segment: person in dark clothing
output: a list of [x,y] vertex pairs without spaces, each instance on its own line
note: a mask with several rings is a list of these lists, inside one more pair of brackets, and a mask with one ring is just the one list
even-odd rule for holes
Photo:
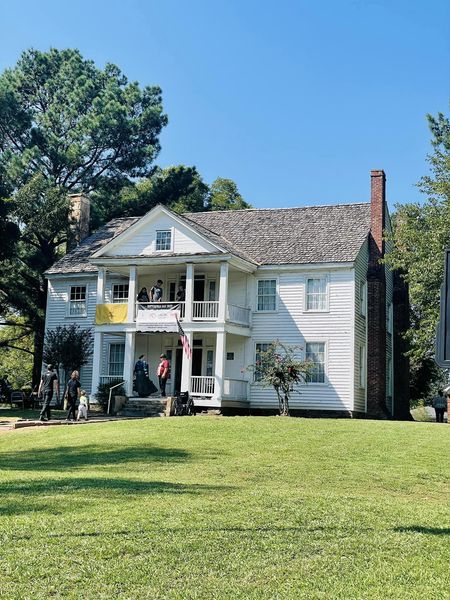
[[158,390],[153,383],[149,378],[148,365],[147,361],[145,359],[145,355],[140,355],[138,360],[135,365],[134,369],[135,379],[135,388],[140,398],[141,397],[147,397],[151,394]]
[[57,374],[53,370],[53,364],[47,364],[47,371],[42,376],[38,391],[38,396],[43,396],[43,404],[39,419],[41,421],[50,420],[51,416],[50,404],[53,397],[54,387],[56,387],[57,398],[59,395],[59,384]]
[[9,381],[8,380],[8,375],[4,375],[0,380],[0,392],[4,397],[6,401],[6,402],[10,402],[12,387]]
[[138,305],[138,308],[146,310],[148,307],[147,303],[149,303],[150,299],[146,287],[142,287],[142,288],[139,293],[138,292],[137,299],[138,303],[143,303]]
[[81,386],[79,379],[79,372],[75,370],[72,372],[71,377],[68,382],[66,388],[65,397],[67,401],[68,411],[66,419],[75,421],[76,415],[76,406],[77,400],[80,394]]
[[440,423],[444,423],[444,417],[445,411],[447,407],[447,400],[444,395],[442,390],[438,390],[438,395],[433,398],[432,403],[434,409],[436,414],[436,422]]

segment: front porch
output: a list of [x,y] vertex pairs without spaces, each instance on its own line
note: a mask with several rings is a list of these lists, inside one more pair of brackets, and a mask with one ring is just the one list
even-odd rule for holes
[[160,354],[165,353],[171,363],[171,375],[167,383],[166,390],[167,395],[176,395],[182,391],[188,391],[192,397],[196,406],[216,408],[236,406],[245,407],[248,403],[248,375],[245,362],[247,337],[232,334],[228,334],[224,331],[214,332],[209,331],[193,332],[186,329],[185,333],[192,349],[192,356],[188,357],[182,348],[178,333],[122,333],[96,332],[97,344],[101,348],[98,374],[94,368],[92,391],[96,390],[99,384],[123,381],[127,397],[137,397],[136,393],[133,389],[134,366],[139,356],[143,354],[149,366],[149,377],[158,388],[156,372]]

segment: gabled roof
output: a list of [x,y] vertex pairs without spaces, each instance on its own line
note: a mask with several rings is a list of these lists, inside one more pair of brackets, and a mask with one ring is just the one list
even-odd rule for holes
[[[370,230],[370,203],[360,203],[359,204],[331,205],[277,209],[251,209],[232,211],[216,211],[200,213],[187,213],[175,216],[219,248],[259,265],[306,264],[344,262],[353,262]],[[107,244],[146,216],[114,219],[87,238],[76,248],[47,270],[46,274],[56,274],[86,272],[96,272],[98,268],[89,262],[90,258]]]
[[98,268],[89,262],[89,258],[114,238],[127,229],[141,217],[127,217],[125,218],[117,218],[110,221],[105,225],[100,228],[94,233],[86,238],[74,249],[67,254],[46,271],[46,274],[76,273],[83,272],[97,272]]
[[231,244],[259,264],[298,264],[344,262],[354,261],[370,229],[370,203],[360,203],[358,204],[314,206],[309,207],[274,209],[251,209],[231,211],[215,211],[200,213],[188,213],[184,215],[187,219],[218,233]]

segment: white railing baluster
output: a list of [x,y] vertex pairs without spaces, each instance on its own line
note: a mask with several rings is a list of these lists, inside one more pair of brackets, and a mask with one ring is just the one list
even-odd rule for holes
[[214,390],[215,378],[211,376],[191,376],[191,396],[213,396]]

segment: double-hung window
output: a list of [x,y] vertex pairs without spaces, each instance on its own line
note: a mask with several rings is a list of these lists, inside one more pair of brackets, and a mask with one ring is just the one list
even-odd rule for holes
[[269,279],[265,280],[258,280],[257,297],[257,311],[275,311],[276,309],[277,283],[275,279]]
[[258,370],[258,365],[260,364],[261,360],[261,354],[269,349],[270,345],[270,343],[256,343],[255,348],[255,365],[256,367],[254,373],[254,381],[256,382],[261,381],[262,375],[261,377],[261,373]]
[[124,367],[124,363],[125,345],[121,343],[112,343],[109,347],[109,352],[108,373],[110,376],[114,376],[122,378],[123,374]]
[[325,342],[307,342],[305,350],[306,350],[305,355],[306,361],[310,362],[310,370],[307,376],[307,383],[325,383]]
[[172,230],[160,230],[156,232],[156,251],[170,251],[172,248]]
[[327,294],[327,280],[324,276],[320,278],[308,278],[306,281],[306,311],[325,311],[328,309]]
[[114,284],[113,287],[113,303],[127,303],[128,299],[129,289],[129,284]]
[[69,296],[69,316],[83,317],[87,315],[86,288],[86,286],[71,286]]

